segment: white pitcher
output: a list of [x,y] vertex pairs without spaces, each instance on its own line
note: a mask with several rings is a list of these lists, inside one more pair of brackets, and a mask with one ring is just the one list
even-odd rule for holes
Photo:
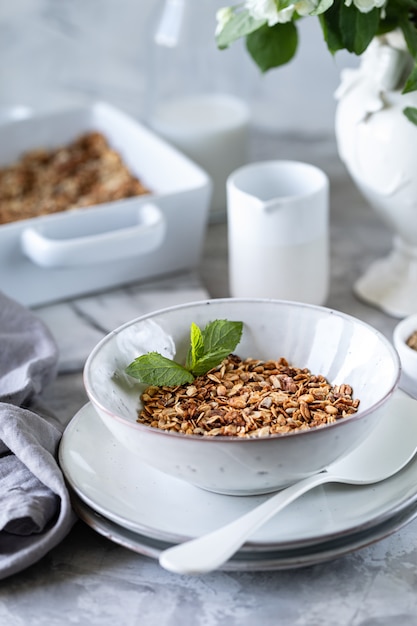
[[267,161],[255,163],[242,167],[231,174],[227,181],[229,269],[230,296],[235,297],[254,297],[293,300],[320,305],[324,304],[328,296],[329,282],[329,182],[325,172],[310,164],[293,161]]

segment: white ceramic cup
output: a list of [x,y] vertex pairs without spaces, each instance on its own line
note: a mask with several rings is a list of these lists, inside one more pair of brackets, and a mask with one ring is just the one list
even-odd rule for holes
[[325,173],[313,165],[295,161],[283,161],[275,160],[249,164],[236,170],[228,177],[226,185],[227,191],[229,274],[230,296],[235,297],[252,297],[285,299],[320,305],[324,304],[328,296],[329,280],[329,182]]

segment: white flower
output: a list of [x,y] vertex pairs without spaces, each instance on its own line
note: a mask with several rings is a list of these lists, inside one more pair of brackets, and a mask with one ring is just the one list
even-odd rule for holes
[[218,35],[233,16],[233,11],[232,7],[225,7],[219,9],[216,14],[217,25],[215,34]]
[[294,5],[291,5],[285,9],[279,11],[276,4],[275,0],[246,0],[245,4],[245,8],[247,8],[250,14],[254,19],[263,21],[267,20],[268,26],[273,26],[278,23],[287,22],[291,20],[294,10]]
[[[359,11],[363,13],[367,13],[371,11],[375,8],[380,8],[384,6],[387,0],[353,0],[353,4],[354,4]],[[352,0],[345,0],[345,6],[351,6]]]
[[296,5],[292,4],[291,5],[287,7],[284,9],[279,10],[277,14],[278,17],[277,22],[280,23],[284,23],[289,22],[292,20],[294,11],[295,10],[295,6]]
[[246,0],[245,7],[249,12],[252,17],[257,20],[266,20],[269,26],[275,25],[278,21],[278,10],[276,4],[274,0]]
[[300,16],[307,16],[313,14],[317,15],[323,13],[329,9],[333,4],[334,0],[300,0],[294,4],[297,12]]
[[[267,21],[268,26],[273,26],[278,23],[284,23],[292,20],[295,11],[301,16],[305,16],[309,15],[319,7],[323,0],[300,0],[293,3],[283,9],[278,9],[275,0],[246,0],[245,6],[253,18],[259,20]],[[324,10],[326,10],[333,2],[333,0],[326,0]]]

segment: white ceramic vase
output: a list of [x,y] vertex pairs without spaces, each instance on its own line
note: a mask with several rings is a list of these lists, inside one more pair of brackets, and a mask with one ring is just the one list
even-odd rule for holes
[[338,101],[335,130],[339,154],[357,186],[367,200],[393,232],[393,248],[388,256],[373,263],[354,285],[354,291],[358,297],[391,315],[400,318],[417,312],[417,126],[410,122],[402,111],[407,106],[417,107],[417,92],[401,93],[411,61],[401,34],[394,32],[373,41],[362,57],[360,67],[355,70],[344,70],[341,83],[336,95]]

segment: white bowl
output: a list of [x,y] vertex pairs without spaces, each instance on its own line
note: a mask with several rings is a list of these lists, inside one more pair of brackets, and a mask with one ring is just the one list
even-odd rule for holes
[[[388,400],[398,384],[400,365],[397,351],[383,335],[365,323],[342,313],[322,307],[283,301],[251,299],[219,299],[192,303],[160,310],[127,323],[106,336],[94,349],[86,361],[84,372],[84,382],[87,393],[94,407],[115,438],[146,463],[166,473],[208,490],[224,494],[245,495],[274,491],[323,469],[332,462],[347,453],[367,436],[379,419],[379,409]],[[140,396],[145,386],[124,373],[126,366],[138,356],[154,350],[183,363],[188,345],[190,325],[193,321],[202,328],[217,318],[244,322],[242,339],[235,351],[241,358],[277,359],[283,355],[295,367],[308,367],[313,374],[322,374],[333,384],[347,383],[352,386],[354,397],[360,400],[359,411],[354,415],[319,428],[253,439],[234,437],[204,437],[169,433],[136,422]]]
[[393,337],[394,345],[398,352],[400,358],[402,370],[410,386],[413,382],[416,391],[417,389],[417,350],[414,349],[407,345],[407,340],[417,329],[417,314],[413,314],[401,320],[394,329]]

